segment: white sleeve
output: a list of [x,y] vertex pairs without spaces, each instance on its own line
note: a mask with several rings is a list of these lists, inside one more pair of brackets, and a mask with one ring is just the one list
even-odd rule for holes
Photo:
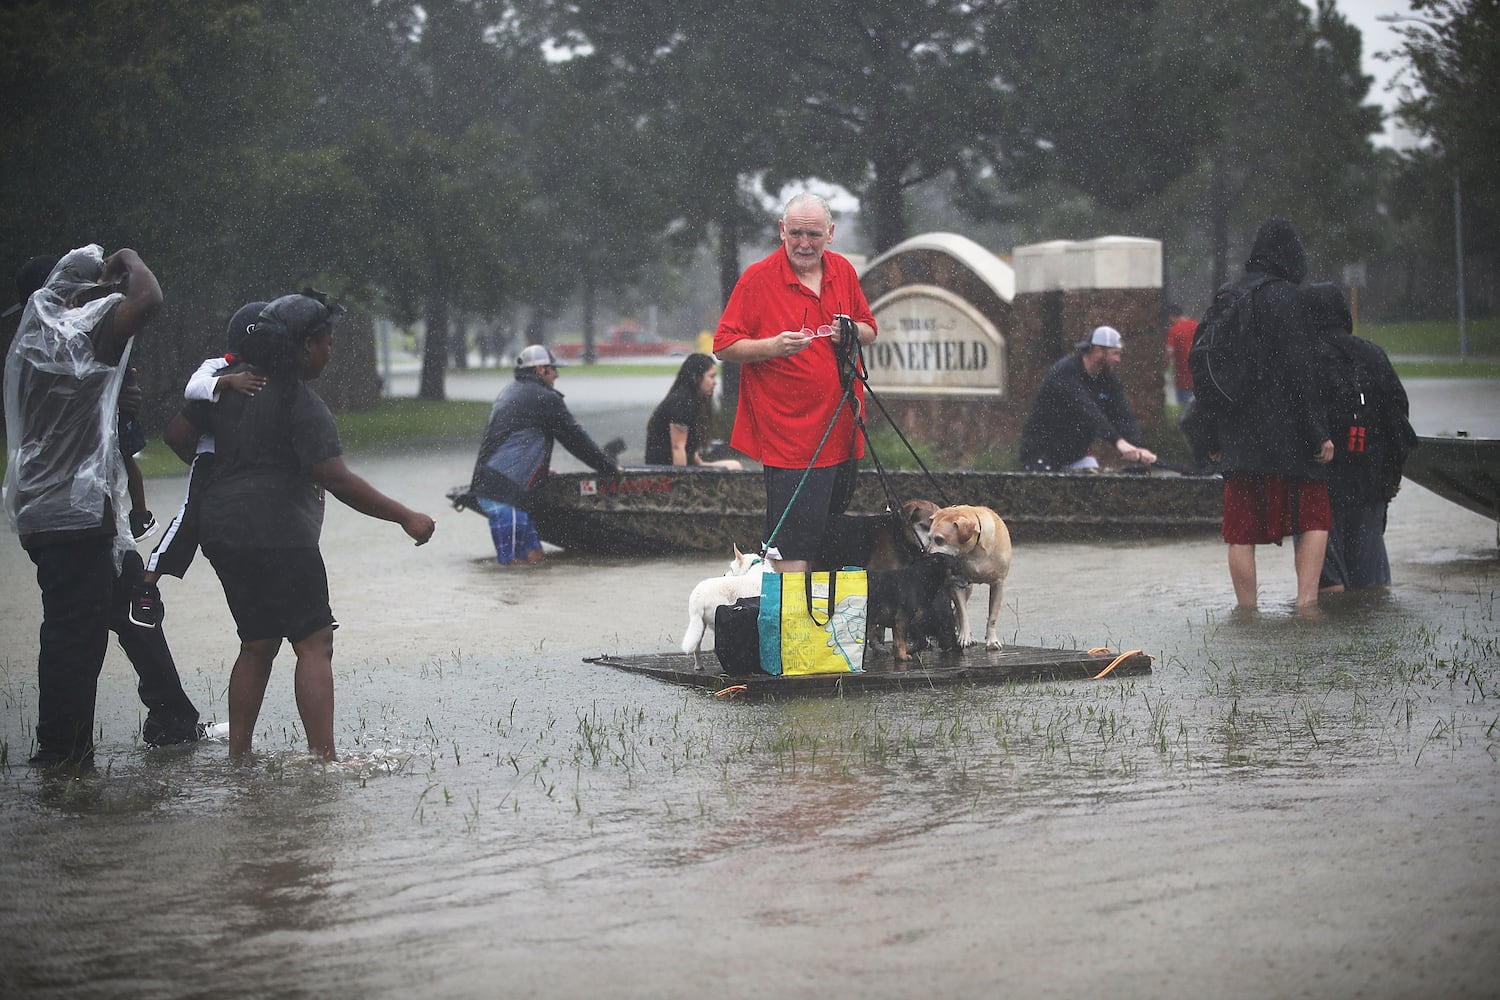
[[228,361],[220,355],[205,360],[189,379],[184,392],[184,398],[188,401],[202,400],[216,402],[218,398],[217,373],[228,366]]

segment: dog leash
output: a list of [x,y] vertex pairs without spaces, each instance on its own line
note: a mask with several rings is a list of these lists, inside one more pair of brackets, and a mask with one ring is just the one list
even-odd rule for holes
[[852,382],[844,390],[844,397],[840,402],[840,406],[835,408],[834,414],[825,430],[813,455],[804,471],[781,516],[761,547],[761,554],[766,555],[794,506],[796,499],[806,482],[838,419],[839,411],[842,407],[843,402],[851,397],[853,391]]
[[[892,418],[870,383],[867,369],[863,362],[862,345],[855,333],[853,353],[855,357],[854,372],[864,386],[867,397],[877,405],[887,422],[919,466],[936,493],[943,506],[951,506],[949,498],[898,425]],[[895,498],[864,419],[851,398],[850,405],[854,420],[866,443],[866,447],[880,478],[889,508],[897,512],[901,505]]]
[[919,466],[936,493],[943,506],[951,506],[948,496],[878,397],[870,383],[856,324],[849,317],[840,316],[841,338],[839,361],[840,379],[843,389],[843,398],[826,428],[815,452],[793,492],[781,517],[763,544],[760,552],[767,552],[781,529],[838,419],[838,410],[847,404],[878,474],[890,510],[899,512],[901,504],[897,501],[854,395],[854,381],[858,380]]

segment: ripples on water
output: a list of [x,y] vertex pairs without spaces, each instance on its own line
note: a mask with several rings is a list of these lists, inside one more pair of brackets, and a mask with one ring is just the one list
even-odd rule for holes
[[[1177,845],[1223,843],[1252,854],[1236,817],[1283,810],[1305,817],[1349,799],[1336,824],[1358,817],[1360,802],[1414,780],[1453,787],[1443,806],[1461,807],[1471,781],[1493,790],[1500,734],[1493,559],[1462,557],[1402,568],[1408,577],[1389,595],[1333,597],[1313,621],[1276,606],[1248,619],[1202,608],[1205,587],[1226,589],[1219,546],[1199,541],[1156,551],[1060,546],[1020,553],[1005,621],[1018,642],[1145,649],[1158,659],[1149,678],[952,689],[742,704],[579,663],[601,649],[587,634],[469,645],[458,626],[453,654],[336,659],[340,764],[326,767],[307,758],[280,664],[250,762],[228,762],[222,739],[186,751],[132,748],[129,685],[113,684],[101,773],[81,781],[42,780],[16,765],[34,719],[34,680],[13,662],[2,683],[9,767],[3,771],[4,982],[10,995],[189,995],[221,991],[290,996],[388,995],[420,989],[465,995],[571,995],[586,984],[620,995],[691,995],[735,981],[715,957],[671,958],[682,948],[729,933],[779,935],[877,920],[885,947],[911,961],[968,930],[967,918],[947,916],[1014,887],[1016,856],[1029,853],[1044,879],[1068,880],[1063,844],[1116,859],[1088,877],[1129,883],[1128,897],[1151,897],[1156,876],[1140,867],[1143,836]],[[535,604],[578,571],[612,594],[684,593],[705,567],[689,560],[642,567],[606,561],[512,582],[504,603]],[[607,627],[627,648],[669,648],[680,611]],[[802,952],[824,987],[858,974]],[[994,915],[1006,936],[1024,932],[1028,917],[1002,909]],[[1395,864],[1408,846],[1362,845]],[[863,984],[872,996],[902,991],[879,977]],[[501,586],[490,570],[470,564],[481,584]]]

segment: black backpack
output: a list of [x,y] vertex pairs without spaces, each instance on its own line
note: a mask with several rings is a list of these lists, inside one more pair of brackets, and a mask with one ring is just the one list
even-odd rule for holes
[[1383,431],[1375,418],[1377,408],[1375,380],[1362,359],[1339,340],[1321,340],[1318,353],[1320,363],[1318,379],[1330,436],[1335,446],[1335,455],[1347,461],[1364,462],[1379,450],[1382,443],[1378,438]]
[[1226,285],[1218,291],[1196,333],[1189,354],[1189,367],[1193,380],[1194,397],[1211,411],[1224,413],[1231,412],[1241,405],[1255,389],[1265,364],[1263,343],[1253,325],[1254,293],[1275,277],[1265,274],[1246,286],[1238,283]]

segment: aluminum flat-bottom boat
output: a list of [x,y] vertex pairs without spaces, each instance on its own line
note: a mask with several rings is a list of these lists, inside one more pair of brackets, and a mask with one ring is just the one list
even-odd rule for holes
[[[703,467],[639,467],[611,477],[591,472],[552,475],[529,508],[542,539],[565,549],[602,554],[646,556],[707,552],[721,556],[733,542],[748,550],[758,546],[766,534],[764,481],[759,470],[733,471]],[[934,472],[901,471],[884,474],[895,503],[922,498],[943,504],[971,504],[991,507],[1001,515],[1015,540],[1129,540],[1210,534],[1219,530],[1222,510],[1222,479],[1216,476],[1121,473]],[[861,469],[850,513],[879,513],[889,502],[880,476],[874,469]],[[447,494],[456,507],[478,510],[466,486]]]

